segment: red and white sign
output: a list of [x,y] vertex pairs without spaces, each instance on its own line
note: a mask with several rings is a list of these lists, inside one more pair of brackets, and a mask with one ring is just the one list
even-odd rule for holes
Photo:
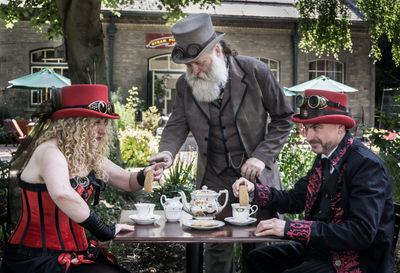
[[151,49],[168,49],[173,48],[176,43],[175,39],[172,34],[163,34],[151,33],[147,33],[146,36],[146,48]]

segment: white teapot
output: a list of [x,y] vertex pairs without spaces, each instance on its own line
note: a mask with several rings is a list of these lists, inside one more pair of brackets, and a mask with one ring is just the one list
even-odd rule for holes
[[170,222],[179,221],[180,218],[183,205],[180,201],[181,197],[177,196],[178,197],[168,198],[164,195],[163,194],[160,198],[160,203],[162,204],[164,211],[166,220]]
[[[222,190],[218,192],[218,193],[212,190],[208,190],[207,186],[203,186],[202,189],[191,192],[191,200],[190,204],[188,204],[185,193],[182,191],[179,192],[182,198],[183,206],[184,210],[198,219],[213,219],[219,213],[223,210],[226,205],[228,201],[228,190]],[[226,194],[224,204],[221,206],[218,201],[218,197],[224,193]]]

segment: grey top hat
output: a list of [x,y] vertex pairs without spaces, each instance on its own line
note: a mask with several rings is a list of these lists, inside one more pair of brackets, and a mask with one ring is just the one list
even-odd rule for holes
[[191,15],[181,20],[172,27],[171,31],[176,41],[176,44],[172,52],[172,59],[175,63],[184,64],[194,61],[198,58],[205,52],[212,48],[221,40],[225,33],[217,33],[214,29],[212,24],[211,17],[207,14],[197,14],[195,15]]

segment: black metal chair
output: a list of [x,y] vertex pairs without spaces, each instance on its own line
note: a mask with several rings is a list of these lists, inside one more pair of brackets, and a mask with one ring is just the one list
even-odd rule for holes
[[398,241],[400,229],[400,204],[398,204],[394,203],[395,217],[395,225],[394,229],[393,246],[395,250],[396,246],[396,245]]

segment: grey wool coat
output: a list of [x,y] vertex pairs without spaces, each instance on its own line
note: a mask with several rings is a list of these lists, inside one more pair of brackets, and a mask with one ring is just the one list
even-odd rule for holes
[[[254,157],[264,162],[266,166],[258,180],[263,184],[281,189],[281,183],[277,166],[275,160],[287,139],[293,125],[290,117],[293,113],[292,108],[270,69],[266,64],[251,57],[237,56],[229,56],[229,79],[225,87],[225,92],[230,92],[230,104],[234,119],[234,123],[238,131],[242,147],[246,154],[246,158]],[[197,188],[204,184],[203,180],[207,165],[207,154],[209,130],[209,103],[197,101],[193,95],[191,88],[185,80],[185,74],[178,79],[176,86],[177,94],[173,110],[161,137],[159,151],[169,151],[175,157],[190,131],[191,131],[197,143],[198,147]]]

